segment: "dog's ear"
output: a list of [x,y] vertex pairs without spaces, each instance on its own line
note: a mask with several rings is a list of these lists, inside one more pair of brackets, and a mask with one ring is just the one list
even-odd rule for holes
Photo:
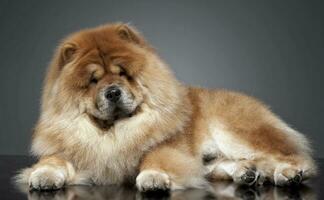
[[73,43],[63,43],[59,48],[58,57],[59,55],[58,62],[59,66],[62,67],[72,60],[77,50],[77,45]]
[[126,41],[131,42],[138,45],[143,46],[147,43],[145,41],[144,39],[140,33],[133,27],[127,24],[118,24],[116,29],[117,33],[121,39],[125,40]]

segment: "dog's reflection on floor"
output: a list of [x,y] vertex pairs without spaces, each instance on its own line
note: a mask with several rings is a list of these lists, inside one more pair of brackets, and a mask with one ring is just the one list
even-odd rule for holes
[[32,191],[26,192],[29,200],[97,200],[95,199],[102,200],[106,199],[113,200],[129,200],[133,199],[140,200],[144,199],[177,200],[214,200],[212,199],[237,200],[241,199],[244,200],[261,200],[296,199],[300,200],[304,199],[309,200],[317,199],[312,189],[306,186],[301,186],[297,188],[281,188],[269,186],[256,188],[252,187],[239,186],[232,183],[217,182],[212,185],[212,187],[207,190],[200,190],[194,189],[190,190],[176,191],[169,193],[160,192],[148,193],[143,194],[138,192],[134,188],[107,186],[94,187],[78,186],[68,187],[64,189],[60,190],[46,192]]

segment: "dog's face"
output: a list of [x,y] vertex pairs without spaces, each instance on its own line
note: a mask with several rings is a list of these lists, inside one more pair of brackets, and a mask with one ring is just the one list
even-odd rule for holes
[[[84,75],[83,79],[84,81],[80,88],[74,91],[80,98],[81,102],[80,103],[84,105],[86,113],[93,119],[98,122],[103,122],[109,125],[115,121],[123,118],[132,116],[140,106],[143,101],[143,97],[140,85],[138,83],[135,76],[127,71],[127,66],[132,64],[133,60],[126,58],[123,61],[121,57],[117,60],[105,61],[105,64],[95,63],[90,63],[83,67],[79,67],[79,72],[80,82],[82,79],[82,74]],[[76,83],[80,84],[81,82]]]
[[138,111],[145,98],[143,87],[144,87],[139,78],[147,66],[147,61],[146,56],[151,50],[150,48],[136,31],[125,25],[113,25],[106,27],[101,27],[78,33],[71,36],[64,41],[58,51],[57,59],[54,59],[54,66],[50,69],[45,90],[53,90],[49,92],[44,91],[44,100],[48,99],[56,99],[59,103],[58,107],[71,106],[71,104],[86,113],[93,120],[99,124],[104,125],[111,125],[117,120],[130,117]]

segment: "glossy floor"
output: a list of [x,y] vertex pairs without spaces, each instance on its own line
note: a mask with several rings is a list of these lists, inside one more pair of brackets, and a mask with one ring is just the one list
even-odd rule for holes
[[[219,182],[213,183],[211,189],[207,190],[188,190],[172,192],[170,194],[160,193],[142,194],[138,192],[133,188],[109,186],[92,187],[78,186],[68,187],[64,189],[51,192],[41,192],[35,191],[29,192],[25,187],[20,188],[14,185],[11,180],[12,176],[20,169],[29,165],[34,161],[29,158],[22,156],[0,156],[0,178],[2,185],[0,188],[0,199],[23,199],[48,200],[52,199],[59,200],[67,199],[71,200],[84,199],[110,199],[114,200],[143,199],[165,199],[188,200],[201,200],[224,199],[228,200],[241,199],[247,200],[260,199],[264,200],[285,199],[324,199],[324,178],[320,175],[315,179],[303,186],[291,188],[281,188],[269,186],[260,188],[238,186],[232,183],[224,182]],[[324,160],[319,160],[319,164],[321,171],[324,171]]]

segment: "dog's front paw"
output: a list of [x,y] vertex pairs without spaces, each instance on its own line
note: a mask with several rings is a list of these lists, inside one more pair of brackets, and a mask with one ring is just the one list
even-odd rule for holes
[[38,190],[53,190],[62,188],[64,185],[66,180],[67,174],[65,170],[61,168],[58,168],[50,166],[40,166],[42,167],[38,167],[33,171],[31,173],[29,179],[29,186],[31,190],[35,189]]
[[136,181],[136,185],[139,190],[139,191],[143,192],[159,190],[169,190],[171,186],[171,181],[169,176],[165,173],[153,170],[144,170],[137,176]]

